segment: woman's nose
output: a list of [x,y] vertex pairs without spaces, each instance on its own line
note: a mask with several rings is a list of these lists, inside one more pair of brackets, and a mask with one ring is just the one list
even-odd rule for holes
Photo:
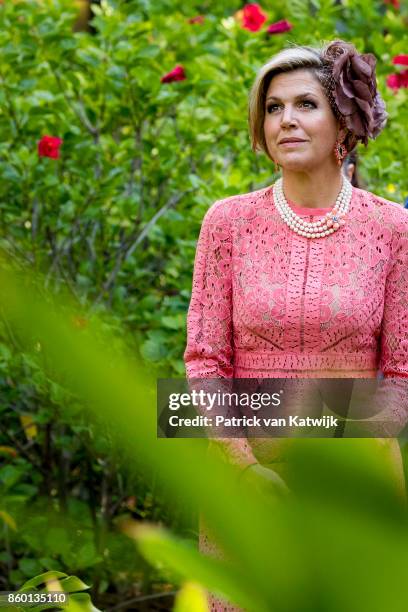
[[281,126],[283,127],[287,127],[296,124],[297,119],[296,118],[295,114],[295,110],[292,106],[288,105],[284,109],[281,116]]

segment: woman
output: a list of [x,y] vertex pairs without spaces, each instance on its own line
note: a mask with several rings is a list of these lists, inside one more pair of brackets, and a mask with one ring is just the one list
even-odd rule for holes
[[[379,370],[384,378],[379,395],[379,405],[384,397],[392,401],[393,435],[405,425],[405,412],[394,413],[395,407],[406,406],[407,396],[403,378],[408,375],[408,215],[401,206],[350,185],[341,172],[343,160],[360,143],[376,138],[386,124],[385,106],[376,87],[374,55],[359,54],[353,46],[343,41],[335,41],[321,48],[299,47],[282,50],[260,69],[252,88],[249,103],[249,126],[253,150],[263,150],[283,175],[275,184],[251,193],[230,197],[216,202],[205,215],[197,248],[192,297],[188,315],[188,340],[184,358],[189,378],[376,378]],[[232,461],[248,471],[256,471],[268,478],[266,464],[279,466],[291,441],[230,439],[224,442]],[[397,440],[383,441],[394,460],[395,476],[403,490],[402,468]],[[235,609],[214,601],[212,610]],[[205,540],[203,549],[211,550]]]

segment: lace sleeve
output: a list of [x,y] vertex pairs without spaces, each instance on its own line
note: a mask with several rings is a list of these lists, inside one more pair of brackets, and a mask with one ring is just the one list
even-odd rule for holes
[[188,377],[201,378],[229,378],[233,376],[232,357],[232,300],[231,239],[227,220],[220,206],[221,202],[216,202],[208,211],[203,222],[197,246],[193,278],[192,295],[187,320],[187,345],[184,358]]
[[[192,295],[187,320],[187,345],[184,355],[187,375],[190,389],[203,389],[203,382],[197,379],[224,379],[218,381],[220,388],[225,392],[231,391],[233,372],[232,319],[232,275],[231,258],[232,244],[227,215],[220,202],[216,202],[208,211],[203,221],[197,246],[193,278]],[[229,438],[212,439],[231,463],[242,468],[257,462],[246,438]],[[215,381],[208,381],[209,388],[213,390]],[[202,407],[204,414],[206,408]]]
[[398,235],[398,239],[393,256],[393,261],[386,280],[381,340],[381,356],[380,367],[386,378],[394,376],[399,377],[408,377],[408,214],[405,226]]
[[381,348],[380,367],[384,377],[378,388],[375,399],[379,411],[378,418],[383,420],[384,424],[383,433],[389,436],[397,436],[405,426],[408,420],[408,215],[404,214],[403,221],[399,226],[395,238],[390,266],[386,280],[383,317],[382,322],[380,344]]

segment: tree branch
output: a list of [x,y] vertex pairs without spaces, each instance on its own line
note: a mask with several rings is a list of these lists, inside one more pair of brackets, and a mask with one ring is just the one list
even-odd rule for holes
[[133,253],[147,235],[153,226],[167,210],[178,203],[183,197],[196,190],[196,188],[192,188],[182,193],[175,195],[163,206],[159,210],[150,220],[139,234],[135,235],[135,233],[131,234],[127,240],[128,241],[123,242],[118,250],[116,263],[109,276],[105,282],[100,293],[98,295],[94,302],[92,307],[95,307],[99,303],[102,298],[104,293],[110,289],[114,282],[123,264]]

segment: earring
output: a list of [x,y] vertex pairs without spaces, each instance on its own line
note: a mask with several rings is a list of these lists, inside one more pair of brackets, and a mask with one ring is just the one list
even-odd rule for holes
[[334,149],[334,153],[337,161],[338,166],[341,166],[344,159],[348,152],[344,144],[339,142],[340,141],[336,141]]
[[274,158],[273,160],[276,174],[278,171],[279,173],[280,167],[278,163]]

